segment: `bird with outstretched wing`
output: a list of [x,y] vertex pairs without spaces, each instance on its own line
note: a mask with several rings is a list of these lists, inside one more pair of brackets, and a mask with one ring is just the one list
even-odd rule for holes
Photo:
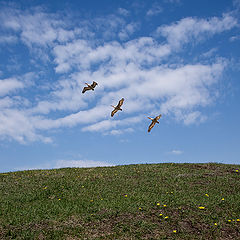
[[161,117],[163,115],[159,114],[161,115],[157,116],[153,119],[149,117],[148,118],[153,121],[152,122],[149,126],[148,131],[149,133],[151,130],[155,125],[157,122],[159,125],[159,121],[158,121]]
[[121,111],[122,111],[121,106],[123,105],[124,99],[123,97],[120,101],[119,99],[118,105],[116,107],[112,105],[111,105],[114,109],[111,113],[111,117],[113,117],[116,112],[120,110]]
[[84,93],[89,90],[93,90],[94,92],[94,88],[99,84],[97,82],[93,81],[93,83],[91,85],[87,83],[84,83],[88,86],[86,87],[84,87],[82,91],[82,93]]

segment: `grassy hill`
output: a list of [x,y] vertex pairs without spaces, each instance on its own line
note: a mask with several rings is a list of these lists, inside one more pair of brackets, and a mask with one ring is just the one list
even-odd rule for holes
[[234,165],[212,164],[170,164],[161,164],[134,165],[83,169],[79,168],[71,168],[48,170],[33,170],[0,174],[0,239],[145,239],[240,239],[240,166]]

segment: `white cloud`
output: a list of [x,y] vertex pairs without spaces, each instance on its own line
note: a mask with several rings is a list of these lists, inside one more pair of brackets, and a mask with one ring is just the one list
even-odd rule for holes
[[174,155],[179,155],[183,154],[183,151],[179,150],[172,150],[170,153]]
[[217,49],[218,50],[215,46],[215,48],[213,48],[206,52],[201,55],[200,57],[207,58],[211,57],[212,56],[217,53]]
[[129,15],[129,11],[123,8],[118,8],[118,13],[124,16],[128,16]]
[[113,164],[106,162],[101,161],[85,160],[58,160],[54,168],[58,168],[75,167],[84,168],[95,167],[99,167],[114,166]]
[[119,130],[120,129],[116,130],[116,129],[109,131],[111,132],[109,132],[105,134],[114,135],[120,135],[126,133],[134,132],[133,128],[125,128],[127,129],[123,129]]
[[182,1],[178,0],[164,0],[165,2],[174,3],[180,3]]
[[0,36],[0,44],[5,43],[13,43],[17,42],[17,37],[15,36],[6,36],[2,35],[4,36]]
[[130,36],[137,30],[138,26],[138,24],[136,23],[129,23],[131,24],[127,24],[126,27],[125,27],[120,31],[118,35],[121,40],[125,40],[129,39]]
[[240,8],[240,0],[233,0],[233,6],[237,8]]
[[[138,117],[132,117],[120,120],[112,120],[114,119],[108,120],[104,120],[97,123],[83,128],[82,130],[84,131],[88,131],[92,132],[96,131],[105,132],[110,129],[115,128],[119,126],[125,126],[138,123],[142,120],[142,117],[140,116],[136,116]],[[127,132],[131,131],[132,130],[128,129]],[[127,129],[123,130],[126,131],[126,130]],[[115,133],[117,133],[116,130]],[[121,131],[123,131],[122,129]]]
[[179,21],[170,25],[158,27],[157,32],[156,30],[157,35],[166,37],[167,41],[172,48],[178,49],[184,44],[193,41],[198,41],[209,35],[211,35],[225,31],[231,29],[237,25],[237,20],[232,16],[228,14],[224,14],[222,18],[213,17],[209,19],[200,19],[189,17],[182,19]]
[[181,112],[176,111],[178,112],[174,113],[176,114],[176,118],[180,121],[183,121],[185,125],[189,125],[195,123],[201,123],[207,120],[207,117],[200,112],[198,111],[188,113],[184,113],[184,114]]
[[37,133],[34,124],[35,120],[34,117],[28,116],[24,111],[13,109],[5,109],[0,112],[0,134],[1,138],[6,139],[12,138],[13,139],[23,144],[30,141],[42,141],[46,143],[48,143],[52,141],[50,137],[45,137]]
[[229,38],[229,41],[233,42],[236,41],[240,40],[240,35],[236,35],[238,36],[233,36]]
[[102,167],[108,167],[113,166],[115,165],[108,162],[101,161],[87,160],[55,160],[57,161],[53,161],[38,165],[32,166],[23,166],[15,168],[14,170],[19,171],[29,170],[46,169],[66,168],[83,168]]
[[[38,9],[32,12],[16,10],[7,14],[1,12],[0,17],[3,21],[3,26],[12,29],[29,48],[32,52],[48,48],[45,52],[47,58],[52,60],[51,70],[55,67],[55,75],[56,81],[49,82],[50,87],[41,95],[37,97],[32,101],[17,95],[17,90],[34,85],[33,78],[40,78],[37,74],[30,73],[22,76],[0,80],[0,105],[0,137],[5,138],[11,138],[22,143],[29,141],[39,141],[50,142],[51,138],[44,136],[43,132],[47,130],[65,127],[71,127],[81,124],[82,131],[99,132],[106,134],[117,135],[134,131],[134,125],[141,122],[146,114],[163,114],[172,117],[186,125],[205,121],[207,118],[199,110],[215,102],[218,91],[216,86],[228,64],[220,58],[202,63],[182,63],[177,61],[172,64],[168,64],[173,54],[177,54],[183,45],[199,39],[206,39],[210,36],[232,28],[236,25],[236,19],[226,14],[221,18],[212,17],[208,19],[184,18],[176,23],[158,27],[157,34],[166,38],[166,42],[161,42],[154,37],[144,36],[126,41],[137,29],[139,25],[133,22],[128,23],[122,18],[111,15],[105,17],[93,19],[86,26],[86,35],[84,35],[82,25],[73,27],[67,23],[57,14],[48,14]],[[124,96],[123,112],[118,112],[114,118],[109,117],[112,110],[111,105],[115,105]],[[85,81],[91,83],[93,80],[99,83],[94,92],[81,93]],[[217,51],[212,49],[204,55],[209,56]],[[100,38],[94,38],[92,32],[100,33]],[[125,43],[117,41],[118,37],[125,39]],[[6,97],[10,92],[12,96]],[[123,15],[124,10],[119,10]]]
[[162,7],[159,5],[155,4],[152,8],[147,11],[146,15],[149,16],[153,16],[157,15],[163,11]]
[[18,89],[24,88],[24,84],[20,81],[15,78],[10,78],[6,79],[0,79],[0,96],[3,96],[9,93],[9,92],[16,91]]

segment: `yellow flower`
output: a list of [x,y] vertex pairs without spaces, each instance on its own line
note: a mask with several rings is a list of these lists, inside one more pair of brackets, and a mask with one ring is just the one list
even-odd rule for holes
[[169,218],[170,217],[166,216],[165,219]]
[[231,222],[230,218],[228,221],[229,222]]
[[178,231],[174,230],[173,229],[173,233],[176,233]]
[[60,201],[62,199],[59,198],[58,200]]
[[205,207],[201,206],[197,208],[201,209],[205,209]]
[[160,203],[157,203],[157,206],[160,206]]
[[168,205],[163,205],[163,207],[166,207]]
[[139,209],[140,210],[142,210],[141,206]]
[[127,197],[127,194],[125,194],[125,197]]
[[237,219],[238,223],[240,220],[240,219]]
[[226,199],[222,198],[221,200],[224,201]]
[[91,202],[93,202],[92,198],[90,201]]
[[204,194],[208,197],[210,196],[208,194]]
[[240,170],[237,170],[239,169],[235,170],[237,172]]
[[47,187],[44,187],[44,189],[47,189]]
[[159,216],[160,216],[164,215],[160,213]]
[[100,199],[103,200],[103,198]]
[[215,226],[217,226],[217,223],[214,223]]

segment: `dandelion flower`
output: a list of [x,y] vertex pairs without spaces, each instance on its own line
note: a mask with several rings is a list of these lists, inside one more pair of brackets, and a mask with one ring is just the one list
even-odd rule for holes
[[222,198],[221,200],[224,201],[226,199]]
[[228,221],[229,222],[231,222],[230,218]]
[[127,197],[127,194],[125,194],[125,197]]
[[59,198],[58,200],[60,201],[62,199]]
[[168,219],[170,217],[166,216],[165,219]]
[[160,213],[159,216],[160,216],[164,215]]
[[214,223],[215,226],[217,226],[217,223]]
[[163,207],[166,207],[168,205],[163,205]]
[[140,208],[139,206],[139,210],[142,210],[141,206]]
[[173,229],[173,233],[176,233],[178,231],[174,230]]
[[238,169],[234,171],[236,172],[240,171],[238,170]]
[[197,207],[200,209],[205,209],[205,207],[201,206]]
[[157,206],[160,206],[160,203],[157,203]]
[[240,219],[237,219],[238,222],[240,222]]
[[205,193],[206,197],[210,197],[208,196],[210,195],[206,194]]

